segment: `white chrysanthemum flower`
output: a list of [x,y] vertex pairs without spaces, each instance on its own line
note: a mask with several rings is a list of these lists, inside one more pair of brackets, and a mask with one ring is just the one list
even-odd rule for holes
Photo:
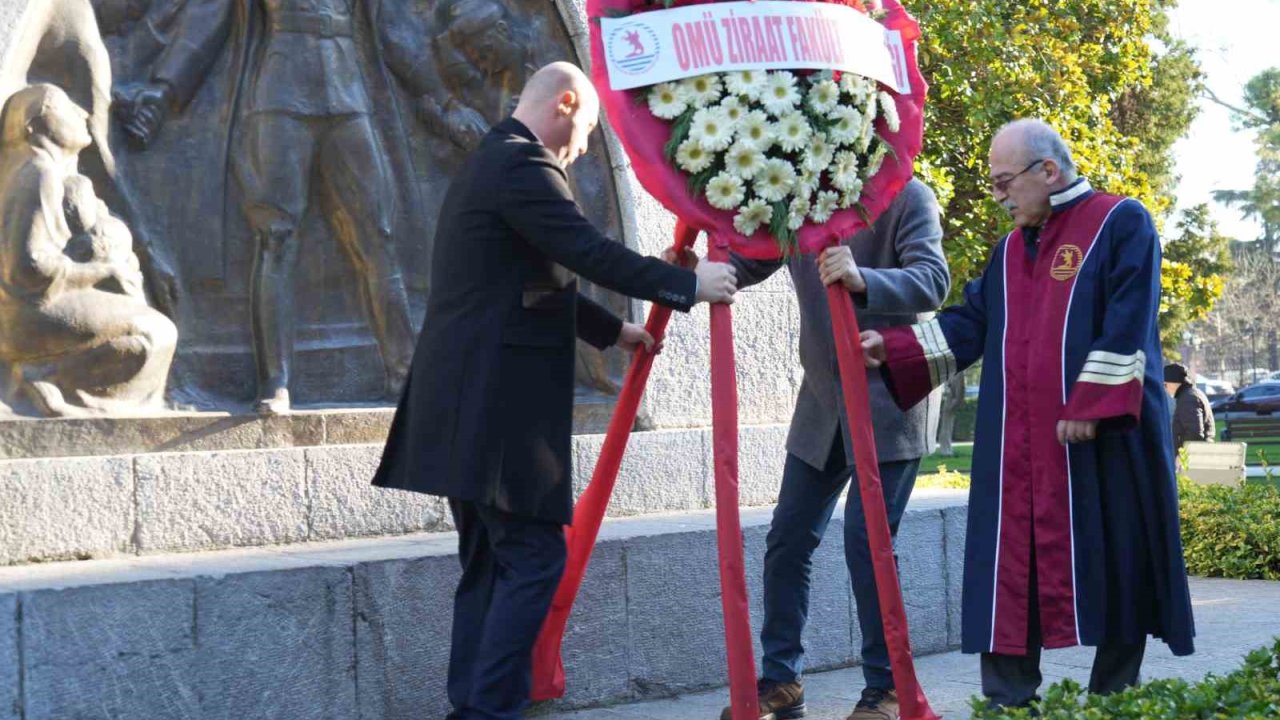
[[679,83],[686,91],[689,103],[695,108],[703,108],[718,102],[722,96],[722,82],[717,74],[707,74],[685,79]]
[[857,180],[846,190],[841,195],[839,204],[840,208],[845,209],[850,208],[857,204],[861,198],[863,184],[861,180]]
[[834,109],[838,104],[840,92],[839,88],[833,80],[821,80],[810,87],[806,100],[808,105],[815,113],[823,115]]
[[723,210],[732,210],[737,208],[742,202],[745,196],[745,186],[743,180],[730,172],[721,172],[711,179],[706,188],[705,193],[707,200],[713,207]]
[[865,154],[869,149],[872,142],[875,136],[873,122],[867,121],[862,128],[856,146],[858,152]]
[[820,185],[820,172],[811,171],[807,168],[801,168],[798,172],[793,193],[797,197],[809,201],[814,193],[816,193]]
[[841,91],[850,97],[857,105],[864,101],[866,96],[871,87],[870,82],[865,78],[852,72],[844,72],[841,77],[840,84]]
[[877,119],[879,107],[878,96],[874,91],[869,93],[862,105],[867,124],[872,124]]
[[815,132],[809,140],[803,161],[803,169],[815,174],[820,173],[828,168],[834,157],[835,147],[828,139],[825,133]]
[[724,83],[728,92],[734,95],[744,96],[751,100],[758,100],[765,86],[766,72],[762,70],[753,70],[749,69],[729,72],[724,75]]
[[895,133],[899,131],[901,127],[901,121],[897,111],[896,100],[889,92],[879,92],[879,100],[880,110],[885,119],[886,125],[890,132]]
[[736,96],[727,96],[719,103],[719,108],[724,111],[726,116],[735,128],[740,123],[747,113],[749,108]]
[[654,116],[662,119],[671,120],[676,118],[688,109],[687,93],[679,83],[661,83],[653,87],[649,93],[648,104],[650,111]]
[[734,222],[735,229],[744,236],[751,236],[763,225],[767,225],[772,219],[772,207],[760,198],[755,198],[750,201],[735,215]]
[[841,106],[832,112],[831,116],[835,123],[828,130],[828,136],[834,145],[841,146],[853,144],[857,141],[861,134],[864,123],[863,115],[856,109],[846,106]]
[[879,172],[888,153],[888,147],[882,140],[868,161],[865,176],[868,179],[875,176]]
[[800,229],[803,225],[810,210],[811,204],[807,196],[796,196],[789,205],[788,228],[794,231]]
[[809,214],[810,219],[814,222],[820,224],[826,223],[834,213],[837,208],[839,199],[838,195],[834,192],[830,191],[821,191],[817,195]]
[[725,156],[725,162],[727,171],[740,178],[745,180],[753,178],[766,165],[766,158],[763,152],[753,143],[744,140],[740,140],[730,147]]
[[765,87],[761,95],[760,102],[769,113],[776,117],[793,110],[800,99],[800,93],[797,87],[795,75],[787,71],[775,71],[769,73],[766,82]]
[[791,192],[795,184],[796,174],[794,167],[786,160],[774,158],[766,161],[763,168],[756,174],[753,185],[756,195],[768,202],[775,202],[781,200]]
[[767,150],[774,142],[768,117],[763,111],[755,110],[745,114],[738,124],[736,134],[739,142],[749,142],[762,151]]
[[728,147],[732,140],[734,130],[733,125],[719,107],[699,109],[694,115],[690,129],[690,137],[698,141],[704,149],[718,152]]
[[812,130],[802,112],[790,112],[779,119],[775,126],[777,143],[785,152],[796,152],[807,144],[812,134]]
[[853,151],[843,151],[836,154],[830,173],[831,182],[832,186],[839,190],[848,190],[853,184],[859,180],[858,171],[858,157]]
[[676,163],[681,169],[690,174],[701,172],[711,165],[714,160],[714,155],[702,146],[698,140],[689,137],[677,148]]

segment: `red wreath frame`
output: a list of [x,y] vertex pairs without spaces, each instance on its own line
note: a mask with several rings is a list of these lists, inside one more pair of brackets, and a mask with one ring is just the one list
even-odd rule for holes
[[[732,212],[713,208],[702,195],[690,195],[687,176],[665,157],[664,146],[671,135],[671,124],[650,114],[647,104],[635,102],[634,90],[613,90],[610,86],[601,33],[593,26],[590,41],[592,81],[598,91],[612,127],[620,139],[640,184],[670,211],[694,229],[705,232],[740,255],[756,259],[773,259],[779,256],[778,244],[764,227],[748,238],[734,230]],[[913,176],[913,162],[923,145],[925,99],[928,87],[919,69],[915,50],[921,34],[918,23],[897,0],[884,0],[884,27],[901,32],[911,93],[894,95],[901,124],[897,133],[890,133],[882,116],[876,120],[877,132],[893,149],[878,173],[865,184],[861,203],[867,216],[853,208],[838,211],[823,225],[807,223],[796,233],[800,252],[815,254],[831,244],[834,239],[850,237],[881,215]],[[603,16],[665,9],[663,5],[633,0],[587,0],[587,13],[592,22]],[[674,2],[673,7],[706,3],[705,0]],[[860,0],[835,2],[863,10]]]
[[[711,306],[711,380],[717,540],[731,704],[733,720],[755,720],[759,717],[738,500],[738,419],[731,311],[728,305]],[[858,346],[859,328],[850,296],[838,283],[827,288],[845,408],[847,412],[885,633],[903,717],[909,720],[937,720],[915,676],[909,634],[883,498],[870,416],[866,369]],[[662,149],[669,137],[669,126],[623,92],[608,89],[600,28],[591,27],[592,78],[642,185],[677,216],[675,249],[691,248],[700,230],[709,234],[708,259],[726,262],[730,250],[750,258],[771,259],[780,255],[778,243],[764,231],[747,238],[733,230],[732,214],[712,208],[702,197],[690,197],[685,176],[668,162]],[[533,652],[533,700],[563,697],[565,678],[560,651],[568,619],[606,510],[654,357],[642,347],[634,353],[590,483],[578,501],[573,524],[565,529],[568,552],[565,572]],[[902,125],[897,133],[888,133],[883,120],[878,121],[880,133],[895,150],[864,190],[864,215],[854,208],[839,212],[826,224],[803,226],[797,236],[801,252],[816,253],[856,233],[881,214],[912,177],[912,162],[922,146],[925,85],[914,56],[920,28],[896,0],[884,0],[887,27],[902,31],[912,94],[895,94]],[[589,17],[630,9],[630,0],[587,0]],[[662,338],[671,310],[655,304],[645,326],[655,339]],[[863,10],[858,0],[848,0],[847,5]]]

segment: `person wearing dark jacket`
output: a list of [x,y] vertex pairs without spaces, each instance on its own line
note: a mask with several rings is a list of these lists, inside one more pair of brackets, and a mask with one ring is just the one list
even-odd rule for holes
[[573,520],[570,451],[576,335],[596,347],[652,347],[653,339],[641,326],[625,323],[577,292],[576,273],[614,291],[686,311],[698,301],[731,302],[736,288],[735,271],[724,263],[701,262],[693,271],[641,256],[603,235],[583,216],[570,191],[565,168],[584,153],[598,117],[599,99],[583,72],[569,63],[553,63],[536,72],[526,85],[513,115],[492,128],[453,179],[438,220],[425,322],[374,485],[448,497],[458,534],[462,576],[456,589],[447,693],[453,708],[448,720],[507,720],[521,718],[530,693],[532,648],[565,566],[566,550],[562,527]]
[[1174,400],[1173,417],[1173,439],[1175,452],[1181,448],[1186,441],[1212,441],[1216,438],[1214,415],[1207,396],[1193,385],[1189,379],[1187,368],[1179,363],[1171,363],[1164,367],[1164,378],[1166,389]]

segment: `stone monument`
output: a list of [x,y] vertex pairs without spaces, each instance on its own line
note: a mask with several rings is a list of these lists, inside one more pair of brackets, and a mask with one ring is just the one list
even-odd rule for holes
[[93,181],[80,171],[95,174],[108,192],[127,212],[130,199],[118,190],[116,165],[107,140],[110,69],[91,6],[82,0],[53,0],[29,11],[22,35],[6,55],[0,78],[0,94],[6,97],[0,119],[0,321],[0,394],[5,405],[15,410],[56,417],[99,414],[146,414],[162,409],[167,376],[176,345],[175,324],[147,304],[142,268],[150,274],[157,304],[172,309],[175,285],[166,264],[151,253],[148,242],[138,244],[146,263],[139,263],[133,234],[96,194]]
[[[47,195],[31,195],[29,183],[4,183],[4,208],[35,207],[61,229],[44,256],[83,275],[81,289],[47,286],[50,297],[94,299],[74,306],[123,317],[135,331],[114,324],[95,331],[132,351],[92,370],[120,374],[79,387],[55,385],[73,414],[108,411],[108,416],[48,418],[21,394],[12,415],[0,418],[0,720],[73,718],[413,718],[444,715],[449,604],[458,566],[451,537],[402,537],[452,527],[446,502],[370,487],[387,429],[387,341],[368,303],[370,273],[352,254],[384,250],[388,277],[398,269],[412,331],[422,325],[435,218],[450,178],[470,146],[507,111],[530,69],[559,58],[584,60],[588,20],[575,0],[316,0],[286,19],[277,0],[0,0],[0,105],[39,107],[79,119],[51,85],[89,116],[67,132],[78,161],[59,144]],[[570,671],[599,670],[583,683],[576,673],[570,703],[589,705],[637,693],[719,683],[719,601],[699,589],[716,550],[707,520],[677,515],[656,535],[649,523],[599,549],[570,650]],[[369,152],[394,197],[329,196],[334,142],[286,156],[311,162],[312,172],[283,175],[309,192],[295,195],[280,270],[293,281],[275,314],[292,321],[288,413],[258,415],[259,382],[253,331],[255,264],[261,255],[247,208],[243,173],[264,163],[244,137],[269,61],[325,81],[354,68],[371,110],[348,124],[321,113],[302,123],[328,138],[345,126]],[[633,435],[609,514],[619,516],[699,510],[713,504],[705,307],[672,322],[643,407],[647,431]],[[784,277],[738,295],[743,503],[774,501],[791,404],[801,381],[794,347],[800,319]],[[598,225],[649,255],[671,241],[671,218],[637,183],[604,131],[570,173],[583,209]],[[580,351],[573,454],[578,488],[591,476],[625,355]],[[924,565],[903,575],[927,581],[908,590],[932,619],[917,649],[946,644],[949,607],[958,613],[959,555],[949,570]],[[936,547],[961,548],[963,516],[931,510],[903,523],[904,563],[941,563]],[[831,583],[814,597],[835,631],[813,653],[825,665],[851,662],[857,646],[846,584]],[[120,407],[89,408],[109,383],[129,385],[150,409],[164,356],[166,315],[179,330],[164,403],[187,408],[140,417]],[[201,32],[225,34],[183,96],[156,86],[158,67],[193,47]],[[350,64],[302,68],[266,53],[285,26],[308,29],[287,41],[323,56],[355,50]],[[3,153],[5,168],[19,168],[36,156],[29,136]],[[584,282],[580,290],[625,316],[629,303]],[[0,318],[0,346],[26,343],[6,318]],[[745,536],[757,557],[764,535],[762,512]],[[4,302],[41,321],[49,304]],[[372,225],[376,236],[351,239],[346,223]],[[834,545],[816,561],[839,570],[843,561]],[[10,361],[0,359],[0,385],[10,380]],[[673,631],[670,616],[690,619]]]
[[[55,86],[88,112],[90,144],[80,155],[85,179],[68,197],[95,196],[80,212],[107,218],[67,239],[67,262],[84,263],[131,235],[132,252],[119,257],[121,268],[135,263],[141,278],[123,299],[146,302],[174,320],[180,335],[166,387],[158,396],[171,407],[236,414],[280,414],[297,405],[311,409],[386,405],[397,397],[423,317],[435,216],[453,171],[488,128],[508,113],[529,73],[543,63],[576,55],[556,6],[506,0],[28,0],[7,52],[0,42],[0,99],[37,82]],[[623,234],[614,170],[601,141],[573,172],[586,213],[618,238]],[[626,358],[580,345],[578,375],[586,427],[602,427]],[[627,302],[584,283],[583,290],[625,316]],[[18,414],[49,413],[48,408],[19,404]],[[7,326],[0,330],[0,343],[9,343]],[[146,407],[161,407],[150,395]]]

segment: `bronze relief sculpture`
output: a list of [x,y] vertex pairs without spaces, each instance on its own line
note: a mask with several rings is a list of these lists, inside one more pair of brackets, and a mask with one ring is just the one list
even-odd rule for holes
[[77,171],[78,154],[92,143],[87,124],[89,115],[56,86],[39,83],[10,95],[0,114],[0,327],[0,358],[9,368],[8,388],[45,416],[148,413],[162,409],[166,379],[177,341],[177,329],[167,317],[147,305],[131,233],[94,193],[92,182]]
[[[0,68],[0,103],[10,91],[43,81],[59,86],[88,113],[92,144],[80,153],[80,172],[92,185],[74,182],[67,188],[69,233],[64,253],[69,262],[109,261],[142,273],[135,286],[117,282],[116,296],[140,298],[174,320],[181,334],[164,395],[171,407],[280,413],[291,407],[386,403],[398,390],[423,318],[435,217],[457,162],[512,106],[532,67],[575,55],[555,4],[508,0],[19,0],[30,3],[22,32],[38,39]],[[617,238],[623,233],[611,166],[602,141],[573,170],[584,211]],[[626,358],[581,346],[578,370],[580,400],[599,403],[615,392]],[[623,314],[625,301],[584,284],[584,291]],[[9,370],[0,358],[0,403]],[[124,236],[131,236],[132,253],[122,253]],[[108,220],[71,227],[96,215]]]

